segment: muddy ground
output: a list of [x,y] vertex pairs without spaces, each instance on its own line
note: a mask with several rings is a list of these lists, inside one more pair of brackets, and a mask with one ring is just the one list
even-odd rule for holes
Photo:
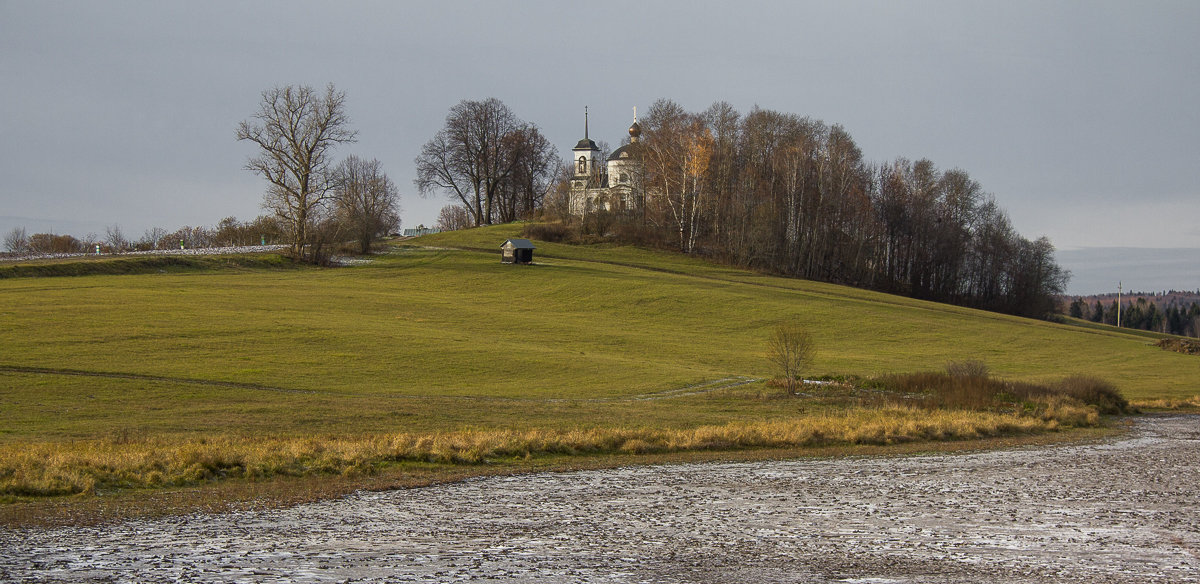
[[855,582],[859,583],[1060,582],[1200,582],[1200,417],[1175,416],[1136,418],[1132,434],[1104,443],[958,455],[682,465],[480,479],[428,488],[353,496],[284,510],[137,521],[106,527],[0,532],[0,580],[18,582],[448,582],[475,580],[526,582]]

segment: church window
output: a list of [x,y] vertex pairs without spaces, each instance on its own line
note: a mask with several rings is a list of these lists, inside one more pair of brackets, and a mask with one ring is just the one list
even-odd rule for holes
[[587,162],[585,157],[581,156],[578,160],[578,173],[583,174],[587,172]]
[[620,183],[625,183],[629,182],[628,174],[624,173],[620,173],[619,180]]

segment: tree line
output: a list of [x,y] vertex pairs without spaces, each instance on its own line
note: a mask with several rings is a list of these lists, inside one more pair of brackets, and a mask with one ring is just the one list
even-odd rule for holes
[[[1055,298],[1064,288],[1069,274],[1054,262],[1054,246],[1044,237],[1032,241],[1016,233],[1007,215],[981,185],[961,169],[939,170],[932,161],[900,159],[884,163],[868,162],[846,128],[799,115],[757,108],[744,115],[722,101],[701,112],[689,112],[671,100],[661,99],[654,103],[641,121],[645,176],[634,182],[646,185],[640,204],[627,209],[595,209],[581,220],[560,216],[586,233],[676,249],[774,273],[844,284],[1024,316],[1043,317],[1055,310]],[[568,189],[562,186],[556,192],[561,198]],[[548,203],[546,210],[564,207]]]
[[24,227],[15,228],[5,235],[3,242],[4,250],[13,254],[60,254],[93,253],[98,247],[102,253],[117,253],[139,251],[263,245],[273,245],[285,240],[285,231],[274,216],[264,215],[247,222],[240,221],[235,217],[226,217],[213,227],[199,226],[185,226],[172,231],[159,227],[149,229],[136,239],[127,236],[119,224],[107,227],[104,234],[89,233],[80,238],[67,234],[42,233],[28,234]]
[[1108,305],[1098,298],[1092,304],[1082,298],[1076,298],[1068,305],[1067,314],[1072,317],[1115,326],[1119,322],[1122,327],[1185,336],[1200,338],[1200,302],[1194,301],[1189,303],[1171,299],[1163,309],[1153,300],[1148,300],[1143,296],[1138,296],[1135,300],[1119,302],[1114,298]]

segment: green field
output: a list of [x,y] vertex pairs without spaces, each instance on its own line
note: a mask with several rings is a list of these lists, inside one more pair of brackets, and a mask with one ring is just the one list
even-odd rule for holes
[[762,381],[723,388],[737,380],[766,380],[775,374],[765,357],[767,336],[778,321],[794,317],[807,324],[819,346],[812,374],[874,376],[886,373],[941,370],[950,361],[981,360],[1001,379],[1048,383],[1076,373],[1102,377],[1135,401],[1200,395],[1200,358],[1156,349],[1151,339],[1109,329],[1088,329],[989,313],[808,281],[775,278],[670,254],[613,246],[568,246],[539,242],[533,266],[501,265],[498,245],[522,229],[511,225],[431,236],[393,248],[367,265],[329,269],[286,267],[271,261],[157,268],[145,273],[74,276],[0,277],[0,457],[32,445],[52,449],[90,440],[113,444],[172,444],[213,438],[253,440],[484,431],[570,431],[610,428],[692,429],[725,424],[791,420],[814,412],[814,403],[780,397]]

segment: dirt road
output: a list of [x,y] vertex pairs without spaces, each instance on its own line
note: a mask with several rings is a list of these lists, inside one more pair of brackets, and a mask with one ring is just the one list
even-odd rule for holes
[[805,461],[680,465],[480,479],[416,490],[357,494],[341,500],[265,512],[180,517],[97,528],[0,532],[0,582],[447,582],[477,580],[521,582],[819,582],[889,583],[1030,582],[1200,582],[1200,417],[1175,416],[1138,418],[1131,436],[1105,443],[973,454]]

